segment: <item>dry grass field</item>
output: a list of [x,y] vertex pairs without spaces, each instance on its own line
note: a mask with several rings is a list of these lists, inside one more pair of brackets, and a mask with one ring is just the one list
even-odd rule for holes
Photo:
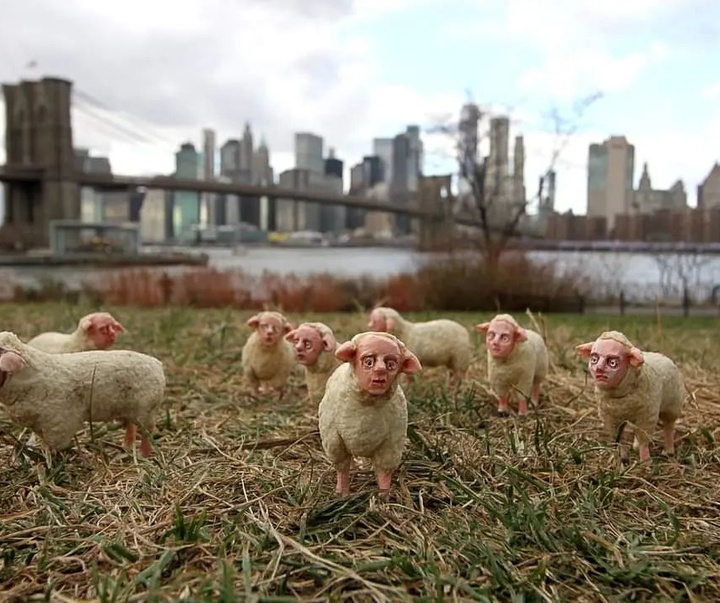
[[[300,372],[282,400],[252,399],[243,391],[239,370],[240,350],[249,332],[245,326],[248,310],[141,309],[109,308],[129,330],[117,345],[151,353],[164,360],[169,380],[167,402],[158,421],[154,456],[146,460],[122,449],[122,429],[101,423],[78,434],[76,447],[54,457],[49,467],[40,451],[26,445],[29,434],[0,413],[0,596],[2,601],[386,601],[719,601],[720,597],[720,431],[719,319],[536,315],[546,332],[552,367],[538,409],[525,419],[497,417],[485,383],[484,349],[478,338],[471,379],[458,392],[446,390],[441,371],[427,370],[408,389],[410,422],[406,454],[388,501],[378,501],[372,473],[366,469],[353,475],[349,498],[334,494],[335,477],[321,450],[314,409],[306,401]],[[677,458],[661,458],[658,433],[651,463],[617,467],[612,449],[604,443],[583,367],[572,348],[611,326],[625,331],[640,347],[665,352],[679,362],[691,393],[678,428]],[[47,329],[71,330],[88,308],[55,304],[0,305],[1,326],[26,338]],[[310,318],[327,322],[342,340],[364,328],[367,318],[359,314],[288,315],[294,321]],[[469,327],[490,315],[457,313],[454,317]],[[522,324],[531,326],[530,316],[515,314]]]

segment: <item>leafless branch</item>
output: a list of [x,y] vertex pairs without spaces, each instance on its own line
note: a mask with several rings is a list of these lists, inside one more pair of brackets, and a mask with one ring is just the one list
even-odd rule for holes
[[[466,193],[472,202],[472,210],[480,224],[480,246],[488,254],[498,258],[511,239],[520,235],[520,222],[532,202],[541,202],[546,192],[548,178],[554,171],[560,157],[580,125],[580,119],[590,106],[602,97],[601,93],[596,92],[575,102],[570,116],[564,116],[555,107],[549,114],[553,124],[554,142],[547,169],[541,174],[536,194],[531,198],[517,199],[515,191],[507,182],[500,182],[506,175],[500,171],[500,156],[495,156],[496,165],[492,165],[490,155],[480,159],[477,154],[483,143],[490,138],[489,123],[492,116],[490,110],[482,107],[469,99],[458,121],[451,115],[439,116],[434,126],[428,129],[428,133],[445,135],[452,138],[460,178],[470,190]],[[494,207],[505,215],[497,216]],[[492,223],[499,218],[503,224]]]

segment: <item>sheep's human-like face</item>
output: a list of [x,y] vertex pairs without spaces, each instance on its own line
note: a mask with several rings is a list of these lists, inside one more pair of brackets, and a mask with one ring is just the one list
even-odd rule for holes
[[291,331],[287,334],[286,339],[292,343],[295,351],[296,357],[299,363],[306,366],[310,366],[315,364],[323,351],[332,351],[335,345],[335,341],[329,334],[323,335],[315,328],[309,325],[301,324],[298,328]]
[[370,315],[369,321],[367,326],[371,331],[384,332],[388,331],[387,321],[385,315],[381,311],[377,310],[373,310]]
[[248,320],[247,324],[252,328],[256,330],[262,343],[267,346],[271,347],[279,343],[284,336],[292,330],[292,327],[275,314],[266,312],[254,316]]
[[486,344],[491,355],[495,358],[503,359],[511,355],[514,350],[516,344],[527,339],[524,330],[518,329],[512,324],[504,320],[492,320],[489,325],[486,332]]
[[85,332],[87,338],[94,344],[97,349],[102,350],[109,349],[114,344],[117,334],[124,331],[123,326],[109,314],[105,313],[96,313],[89,315],[82,320],[80,326]]
[[619,342],[609,339],[600,339],[593,344],[588,362],[589,371],[597,387],[604,389],[611,389],[617,387],[625,377],[631,365],[627,348]]
[[387,393],[395,381],[400,372],[402,367],[401,363],[403,358],[402,352],[397,344],[385,338],[365,338],[360,340],[357,347],[357,354],[354,366],[354,372],[359,388],[373,395],[381,395]]

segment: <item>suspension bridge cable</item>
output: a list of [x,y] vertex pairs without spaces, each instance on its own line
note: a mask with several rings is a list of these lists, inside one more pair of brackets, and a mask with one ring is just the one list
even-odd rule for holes
[[152,126],[146,122],[142,121],[135,117],[124,112],[114,109],[83,90],[76,87],[74,91],[77,97],[101,110],[112,114],[118,122],[125,122],[123,126],[129,129],[134,128],[142,133],[144,137],[152,136],[158,141],[170,146],[175,147],[177,143],[168,139],[152,130]]
[[106,127],[114,131],[116,135],[120,134],[135,143],[146,144],[154,144],[153,140],[108,118],[100,113],[90,106],[76,103],[72,106],[82,114],[93,119],[102,124]]

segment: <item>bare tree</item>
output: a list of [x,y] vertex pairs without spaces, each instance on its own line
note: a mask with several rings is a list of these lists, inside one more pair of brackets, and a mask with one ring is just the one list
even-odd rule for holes
[[684,252],[658,252],[652,256],[658,268],[659,285],[660,291],[664,298],[677,297],[683,296],[685,289],[689,292],[692,290],[699,291],[703,284],[702,275],[706,266],[714,260],[713,256],[701,253],[695,249]]
[[526,195],[511,205],[505,197],[506,185],[498,176],[499,170],[490,160],[499,157],[478,159],[478,153],[481,143],[490,136],[489,125],[493,116],[491,112],[472,102],[466,103],[459,120],[449,116],[437,120],[437,124],[428,129],[429,133],[439,133],[452,138],[461,181],[467,183],[473,213],[479,223],[478,247],[483,252],[488,269],[497,266],[501,256],[511,240],[520,235],[519,228],[520,221],[532,204],[541,201],[547,193],[546,189],[550,175],[553,174],[561,154],[579,127],[581,118],[591,105],[603,96],[599,91],[573,103],[571,117],[563,117],[556,108],[551,111],[549,117],[553,125],[553,144],[547,167],[540,176],[536,193],[529,200]]

